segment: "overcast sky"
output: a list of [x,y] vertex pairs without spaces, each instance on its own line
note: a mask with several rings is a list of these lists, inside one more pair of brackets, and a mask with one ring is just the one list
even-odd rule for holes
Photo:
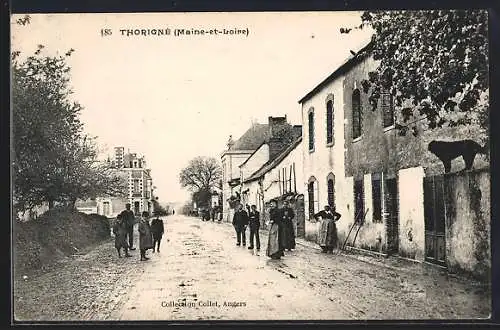
[[[341,35],[338,28],[360,24],[360,12],[306,12],[302,13],[165,13],[131,14],[68,14],[32,15],[31,25],[20,27],[12,25],[12,49],[28,54],[34,52],[38,44],[46,45],[46,54],[64,53],[71,48],[76,49],[69,61],[71,68],[71,83],[75,99],[84,106],[81,117],[89,134],[98,137],[98,143],[111,153],[114,146],[122,146],[145,156],[161,201],[183,201],[189,199],[189,193],[178,185],[178,174],[188,161],[198,155],[220,157],[230,134],[236,139],[248,129],[253,121],[266,123],[268,116],[287,116],[292,124],[301,124],[300,107],[297,101],[331,73],[350,55],[349,50],[357,50],[371,37],[366,30]],[[161,36],[123,36],[119,29],[161,29],[174,28],[233,29],[249,29],[249,35]],[[102,37],[100,31],[104,28],[111,29],[113,35]]]

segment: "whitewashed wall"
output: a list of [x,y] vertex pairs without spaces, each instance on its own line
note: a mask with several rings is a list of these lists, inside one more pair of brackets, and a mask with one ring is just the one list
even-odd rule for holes
[[[302,147],[303,141],[297,145],[297,147],[293,150],[275,167],[265,174],[263,182],[264,189],[268,189],[264,192],[265,200],[267,201],[273,198],[280,196],[280,186],[279,182],[280,174],[283,168],[289,169],[291,165],[295,164],[296,185],[297,193],[302,194],[304,193],[303,176],[303,166]],[[292,189],[294,188],[293,175],[292,176]]]
[[399,221],[399,245],[400,253],[413,257],[417,260],[424,260],[425,240],[424,206],[423,193],[423,179],[425,175],[423,167],[406,168],[399,171],[398,189],[399,193],[399,212],[400,216]]
[[243,162],[245,162],[240,168],[240,176],[241,182],[247,179],[256,171],[264,165],[269,159],[269,146],[266,144],[264,144],[258,149]]

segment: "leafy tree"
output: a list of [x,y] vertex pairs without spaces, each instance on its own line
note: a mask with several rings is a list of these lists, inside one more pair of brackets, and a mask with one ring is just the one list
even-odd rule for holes
[[[96,197],[100,195],[123,195],[126,191],[126,181],[108,165],[97,160],[97,149],[92,139],[85,134],[79,115],[83,108],[80,104],[71,100],[72,91],[69,87],[70,77],[70,69],[65,60],[74,52],[73,48],[61,56],[50,57],[42,54],[44,46],[40,44],[34,54],[21,61],[19,51],[12,52],[12,85],[14,158],[13,165],[14,187],[14,207],[18,210],[26,210],[47,201],[52,208],[55,202],[64,202],[72,204],[79,198]],[[30,18],[27,16],[15,22],[21,25],[29,24]]]
[[340,29],[340,33],[348,33],[353,29],[372,28],[374,32],[368,53],[381,64],[362,83],[364,92],[370,94],[369,99],[374,111],[383,92],[392,95],[397,116],[396,126],[402,134],[411,129],[415,134],[417,128],[414,122],[424,118],[429,129],[447,126],[474,125],[487,130],[489,121],[488,87],[488,16],[485,10],[433,10],[431,11],[376,11],[364,12],[361,17],[362,22],[360,26]]

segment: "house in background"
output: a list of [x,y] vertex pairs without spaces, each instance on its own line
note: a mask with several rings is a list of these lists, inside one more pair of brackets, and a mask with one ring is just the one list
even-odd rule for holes
[[266,228],[266,223],[269,219],[268,209],[270,200],[274,199],[278,202],[278,206],[282,206],[284,199],[288,200],[296,215],[294,219],[295,232],[298,237],[304,237],[305,233],[304,212],[304,201],[303,188],[301,184],[303,182],[302,169],[302,138],[299,126],[294,126],[294,139],[290,143],[286,143],[280,151],[274,155],[250,176],[247,176],[242,179],[242,199],[244,204],[256,205],[258,210],[261,214],[261,224],[262,228]]
[[[224,221],[231,222],[233,211],[230,199],[237,201],[241,198],[241,175],[249,175],[262,166],[269,158],[269,152],[273,153],[278,142],[270,142],[272,151],[269,150],[269,144],[265,144],[272,136],[277,134],[287,127],[292,127],[287,122],[285,117],[268,117],[268,123],[264,124],[254,123],[236,142],[231,139],[228,143],[228,149],[223,152],[221,157],[223,177],[222,187],[223,217]],[[245,163],[243,169],[239,166]]]
[[109,217],[114,217],[124,209],[126,203],[130,203],[132,211],[138,216],[143,211],[148,211],[151,215],[153,212],[154,189],[152,181],[151,170],[147,168],[144,156],[140,157],[136,153],[124,152],[124,147],[115,147],[113,160],[111,160],[111,164],[127,182],[127,186],[126,197],[99,197],[94,200],[81,201],[77,201],[76,206],[79,211],[86,213],[95,213]]
[[[370,45],[366,45],[299,101],[301,105],[304,131],[303,156],[306,193],[305,200],[307,207],[305,226],[307,239],[316,240],[317,224],[311,216],[327,204],[335,205],[342,217],[337,224],[340,245],[345,242],[353,248],[372,251],[384,254],[393,254],[419,261],[429,262],[445,266],[451,271],[462,270],[481,277],[488,276],[492,261],[489,250],[490,212],[489,160],[479,154],[474,164],[475,171],[457,172],[465,168],[461,157],[452,163],[452,173],[443,175],[443,165],[436,156],[428,151],[428,143],[433,140],[458,140],[467,138],[480,142],[483,138],[481,130],[474,126],[460,127],[446,127],[430,130],[424,120],[414,122],[404,136],[394,125],[403,121],[395,113],[391,94],[383,89],[376,110],[368,102],[369,93],[364,93],[361,83],[378,64],[370,55]],[[349,231],[355,223],[352,235],[347,238]]]

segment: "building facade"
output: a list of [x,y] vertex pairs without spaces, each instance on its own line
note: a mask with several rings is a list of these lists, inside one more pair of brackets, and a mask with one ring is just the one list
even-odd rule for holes
[[92,200],[82,201],[77,201],[76,206],[79,211],[86,213],[95,213],[109,217],[114,217],[124,209],[126,203],[131,203],[131,209],[136,215],[140,215],[142,211],[148,211],[151,215],[153,211],[154,189],[152,181],[151,170],[147,168],[144,156],[139,156],[135,153],[125,152],[123,147],[114,147],[114,153],[113,158],[110,163],[114,169],[122,175],[127,182],[127,188],[126,197],[99,197]]
[[291,132],[297,132],[301,130],[300,128],[295,128],[287,122],[286,117],[275,117],[269,116],[267,124],[253,124],[238,140],[233,141],[231,137],[226,149],[221,155],[223,178],[222,195],[223,219],[228,222],[232,222],[233,209],[234,205],[232,201],[240,201],[242,190],[242,177],[249,176],[280,151],[284,146],[287,140],[282,136],[287,136]]
[[257,209],[261,214],[261,226],[266,229],[266,223],[269,219],[269,202],[276,199],[279,207],[285,199],[289,201],[296,214],[294,221],[295,232],[298,237],[304,237],[305,233],[305,224],[303,194],[304,190],[301,184],[303,182],[302,169],[303,165],[302,148],[302,137],[298,136],[289,144],[251,175],[242,180],[242,203],[245,205],[256,205]]
[[[123,156],[123,161],[121,171],[127,174],[128,182],[128,201],[131,205],[131,208],[136,215],[140,215],[142,211],[147,211],[151,214],[153,211],[153,204],[152,202],[154,198],[151,171],[147,166],[144,156],[139,157],[136,153],[125,153]],[[115,159],[115,163],[119,163],[119,159]]]
[[[370,93],[364,91],[361,84],[378,65],[369,55],[369,46],[366,46],[300,100],[304,131],[303,155],[304,167],[306,215],[306,237],[316,241],[318,225],[312,216],[325,205],[335,205],[342,218],[337,223],[339,244],[384,254],[394,254],[415,260],[436,263],[452,269],[461,269],[477,274],[486,274],[489,267],[489,236],[480,233],[489,233],[489,186],[487,182],[489,163],[488,159],[480,155],[476,157],[473,172],[463,173],[464,163],[460,157],[452,162],[452,174],[443,175],[443,163],[427,149],[429,142],[435,140],[449,140],[472,139],[478,142],[483,139],[481,130],[473,126],[429,129],[425,120],[417,118],[404,135],[394,124],[402,121],[395,112],[391,94],[383,92],[374,110],[368,100]],[[464,221],[463,214],[477,214],[475,220]],[[458,203],[457,198],[477,201],[466,204]],[[458,242],[465,239],[468,243],[467,248]]]

